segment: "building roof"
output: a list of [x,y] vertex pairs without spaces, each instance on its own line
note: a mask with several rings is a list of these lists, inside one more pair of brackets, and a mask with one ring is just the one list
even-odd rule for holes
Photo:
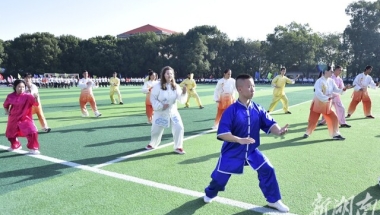
[[146,33],[149,32],[153,32],[157,34],[168,34],[168,35],[177,33],[177,32],[170,30],[155,26],[148,24],[143,26],[142,26],[138,28],[125,32],[121,34],[117,35],[117,37],[127,37],[136,34]]

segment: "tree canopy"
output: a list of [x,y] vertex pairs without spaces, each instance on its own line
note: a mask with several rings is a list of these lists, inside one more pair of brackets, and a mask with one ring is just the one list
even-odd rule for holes
[[373,76],[380,76],[380,0],[373,2],[360,1],[351,3],[346,9],[345,14],[351,17],[350,23],[343,32],[327,33],[323,34],[313,31],[309,25],[293,22],[287,25],[274,27],[273,32],[268,34],[265,41],[255,41],[243,38],[232,40],[215,26],[197,26],[189,30],[186,34],[182,33],[170,35],[157,35],[152,32],[132,36],[126,39],[118,39],[112,35],[98,36],[83,40],[72,35],[55,36],[49,33],[43,33],[23,34],[13,40],[5,41],[0,40],[0,67],[5,68],[7,73],[14,75],[25,72],[36,73],[79,73],[83,70],[88,70],[92,75],[103,76],[110,76],[115,71],[126,77],[141,77],[146,75],[149,68],[158,71],[163,67],[170,64],[175,70],[177,76],[186,77],[187,72],[193,72],[196,77],[221,77],[224,70],[229,67],[235,74],[260,72],[262,76],[269,72],[278,71],[280,67],[285,67],[290,71],[295,71],[307,76],[311,73],[316,71],[316,64],[330,64],[340,65],[347,69],[347,75],[352,76],[363,70],[366,65],[374,66]]

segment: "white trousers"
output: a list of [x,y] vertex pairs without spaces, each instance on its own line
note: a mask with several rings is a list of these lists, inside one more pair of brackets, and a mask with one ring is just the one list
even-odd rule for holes
[[[181,119],[177,124],[174,123],[172,119],[170,119],[170,123],[172,128],[172,132],[174,141],[174,149],[181,148],[183,148],[184,131],[184,127]],[[155,148],[160,144],[162,137],[164,129],[165,128],[154,123],[155,118],[154,120],[153,118],[153,123],[151,129],[151,140],[149,144],[151,147]]]

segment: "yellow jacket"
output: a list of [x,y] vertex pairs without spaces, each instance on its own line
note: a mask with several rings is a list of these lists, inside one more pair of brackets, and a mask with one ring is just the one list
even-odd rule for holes
[[110,79],[110,83],[111,89],[118,88],[120,84],[120,79],[116,77],[117,78],[111,77]]
[[274,96],[278,96],[285,95],[284,89],[286,84],[294,84],[294,80],[290,79],[289,78],[285,76],[277,75],[272,81],[271,85],[274,87],[273,94]]
[[196,83],[194,79],[185,78],[187,79],[183,80],[180,84],[180,87],[183,88],[183,86],[186,86],[186,88],[188,92],[194,90],[196,87]]

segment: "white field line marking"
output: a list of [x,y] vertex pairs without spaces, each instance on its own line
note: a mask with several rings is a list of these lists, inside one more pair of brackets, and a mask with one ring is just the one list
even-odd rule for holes
[[[163,148],[170,146],[174,144],[174,142],[172,142],[165,144],[161,145],[158,147],[156,149],[143,151],[128,155],[109,161],[108,161],[104,163],[93,166],[93,168],[100,168],[116,163],[124,160],[151,152],[151,151]],[[216,129],[212,129],[200,133],[196,135],[190,136],[186,138],[184,138],[184,141],[198,137],[211,132],[216,131]],[[297,104],[288,107],[294,107],[311,101],[312,100],[308,101]],[[278,112],[283,109],[279,109],[274,111],[272,112]]]
[[[135,183],[152,187],[176,193],[178,193],[198,198],[203,197],[204,193],[199,192],[165,184],[147,180],[131,176],[109,171],[80,164],[72,162],[54,158],[43,155],[29,155],[27,151],[21,150],[15,150],[13,152],[30,156],[39,159],[47,161],[54,163],[59,164],[99,174]],[[288,215],[296,215],[289,213],[281,213],[276,210],[243,202],[221,197],[217,197],[212,201],[223,204],[241,208],[261,213],[275,215],[275,214]],[[4,146],[0,144],[0,149],[7,150],[9,147]]]
[[[151,150],[147,150],[124,156],[98,165],[93,166],[93,168],[100,168],[118,162],[134,157],[159,149],[164,148],[170,146],[174,144],[174,142],[172,142],[158,146],[156,149]],[[199,133],[195,135],[184,138],[184,141],[198,137],[208,133],[215,131],[215,129],[211,129],[213,130],[207,130]]]

